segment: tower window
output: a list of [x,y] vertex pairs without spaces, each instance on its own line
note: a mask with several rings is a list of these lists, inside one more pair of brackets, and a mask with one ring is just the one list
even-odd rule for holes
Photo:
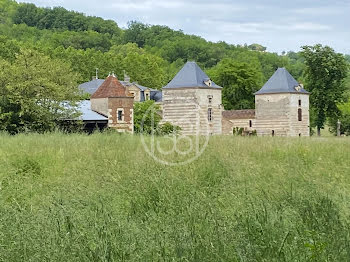
[[298,111],[298,121],[302,121],[302,109],[299,108]]
[[117,115],[118,121],[122,121],[123,111],[122,110],[118,110]]
[[210,96],[208,99],[209,104],[213,103],[212,102],[212,98]]
[[298,102],[299,106],[301,106],[301,100],[300,98]]
[[212,108],[208,108],[208,121],[211,122],[213,118],[212,117]]

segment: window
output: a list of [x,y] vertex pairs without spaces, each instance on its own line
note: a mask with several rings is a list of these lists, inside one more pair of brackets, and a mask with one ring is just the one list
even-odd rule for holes
[[146,99],[144,100],[149,100],[149,95],[150,94],[146,93]]
[[275,132],[276,131],[272,130],[272,136],[275,136]]
[[300,107],[301,105],[301,100],[299,98],[299,103],[298,103]]
[[302,109],[299,108],[298,111],[298,121],[302,121]]
[[249,120],[249,126],[251,129],[252,125],[252,120]]
[[133,97],[135,97],[135,92],[130,92]]
[[117,115],[118,121],[122,121],[123,111],[122,110],[118,110]]
[[212,120],[212,108],[208,108],[208,121],[211,122]]
[[213,99],[213,96],[211,95],[206,96],[208,97],[208,103],[211,104]]

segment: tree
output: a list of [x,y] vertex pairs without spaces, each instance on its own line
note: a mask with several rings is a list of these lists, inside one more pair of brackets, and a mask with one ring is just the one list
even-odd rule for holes
[[237,62],[232,59],[224,59],[216,66],[211,70],[209,70],[209,74],[212,78],[215,83],[223,87],[222,96],[223,94],[223,105],[226,110],[237,109],[245,109],[254,108],[255,105],[254,100],[254,94],[262,85],[263,74],[252,64]]
[[263,52],[266,51],[267,48],[259,44],[255,43],[256,44],[252,44],[247,47],[250,49],[250,50]]
[[160,110],[160,106],[156,104],[152,99],[148,101],[135,103],[134,106],[134,129],[136,133],[140,133],[142,132],[145,134],[150,134],[153,132],[157,132],[158,127],[159,123],[161,120],[161,115],[159,114]]
[[12,64],[4,60],[0,60],[0,130],[6,131],[12,134],[26,131],[43,132],[53,130],[61,119],[71,119],[77,116],[74,111],[64,107],[63,103],[75,102],[78,99],[77,76],[68,65],[59,60],[54,60],[35,51],[22,49],[16,59]]
[[306,80],[306,88],[311,91],[310,102],[313,108],[315,115],[314,123],[317,128],[317,134],[320,135],[320,131],[324,126],[327,117],[333,118],[338,116],[340,112],[337,106],[338,103],[342,103],[344,100],[344,92],[345,88],[344,81],[347,75],[349,67],[343,55],[335,52],[332,48],[318,44],[314,46],[303,46],[301,54],[305,58],[306,72],[305,70]]

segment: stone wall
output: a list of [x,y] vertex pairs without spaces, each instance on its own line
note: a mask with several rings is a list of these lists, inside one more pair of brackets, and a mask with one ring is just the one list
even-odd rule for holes
[[[185,135],[194,135],[199,134],[203,135],[214,134],[222,134],[221,95],[221,89],[205,88],[177,88],[175,89],[163,89],[163,122],[169,122],[181,127],[181,133]],[[210,107],[212,114],[212,120],[208,123],[208,110]]]
[[[287,93],[285,94],[272,94],[256,95],[255,99],[256,109],[256,120],[255,127],[259,136],[270,136],[273,134],[277,136],[309,136],[309,96],[305,94],[291,94]],[[301,101],[301,107],[303,115],[302,121],[298,121],[299,98]]]
[[133,85],[127,85],[126,87],[126,91],[131,94],[134,94],[134,101],[136,102],[140,102],[140,90],[137,86]]
[[91,108],[92,110],[105,116],[108,116],[108,98],[93,98],[95,99],[91,99]]
[[[227,119],[223,118],[222,121],[222,129],[223,129],[222,133],[226,135],[232,135],[233,133],[233,128],[239,127],[237,128],[242,128],[247,132],[253,132],[255,129],[255,119]],[[251,128],[250,125],[249,121],[253,122]]]

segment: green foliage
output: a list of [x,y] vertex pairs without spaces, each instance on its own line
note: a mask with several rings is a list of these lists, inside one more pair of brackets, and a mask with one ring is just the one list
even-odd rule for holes
[[348,136],[350,135],[350,100],[349,102],[337,105],[340,111],[339,117],[337,118],[330,118],[328,122],[329,122],[331,132],[336,135],[337,133],[337,127],[338,119],[341,123],[340,130],[341,134]]
[[244,131],[244,128],[236,127],[234,127],[233,130],[233,135],[236,136],[242,136]]
[[134,103],[134,130],[136,133],[151,134],[156,134],[158,126],[161,120],[160,110],[160,106],[156,104],[153,100],[147,100],[149,101]]
[[17,7],[18,4],[15,1],[11,0],[0,0],[0,24],[10,24],[13,16],[16,11]]
[[63,118],[70,118],[75,115],[73,110],[67,110],[62,107],[62,102],[67,101],[74,101],[78,98],[77,81],[77,75],[71,71],[68,65],[60,61],[51,59],[35,51],[22,49],[16,59],[12,64],[4,60],[0,60],[0,66],[1,70],[0,77],[0,130],[6,131],[13,134],[20,132],[28,131],[43,132],[52,130],[56,127],[57,121]]
[[258,91],[261,88],[263,75],[257,69],[254,64],[250,64],[246,63],[238,62],[232,59],[223,59],[220,63],[209,71],[211,77],[215,83],[223,87],[222,95],[223,105],[226,110],[237,109],[247,109],[255,107],[254,96],[254,92]]
[[[145,153],[140,137],[116,134],[66,135],[56,133],[41,135],[34,134],[13,136],[0,135],[0,216],[1,220],[0,247],[0,261],[209,261],[347,261],[350,256],[350,212],[348,206],[350,199],[348,164],[350,149],[350,140],[330,138],[321,139],[247,138],[223,136],[212,136],[204,153],[195,161],[185,166],[166,166],[156,161]],[[164,137],[155,137],[155,142],[172,146],[172,141]],[[180,159],[180,155],[173,155],[174,159]]]
[[250,50],[263,52],[266,51],[267,48],[259,44],[258,44],[254,43],[256,44],[252,44],[247,47],[250,49]]
[[307,90],[311,91],[310,102],[315,113],[315,124],[317,127],[318,131],[323,128],[327,117],[333,118],[339,116],[339,111],[337,104],[344,101],[344,90],[345,92],[344,79],[346,78],[349,68],[342,54],[335,53],[333,49],[327,46],[316,45],[314,46],[304,46],[301,55],[305,58],[306,70],[306,83]]
[[168,135],[173,134],[171,135],[176,135],[180,133],[181,129],[179,126],[174,125],[169,122],[165,122],[165,123],[158,126],[157,133],[159,135]]
[[15,13],[13,15],[13,22],[16,24],[24,24],[42,29],[51,29],[75,31],[87,31],[89,30],[104,34],[109,34],[110,36],[117,35],[121,35],[121,30],[114,21],[110,20],[105,20],[101,18],[97,17],[85,16],[84,14],[72,11],[69,11],[61,7],[47,8],[37,8],[34,4],[26,3],[21,3],[17,8]]

